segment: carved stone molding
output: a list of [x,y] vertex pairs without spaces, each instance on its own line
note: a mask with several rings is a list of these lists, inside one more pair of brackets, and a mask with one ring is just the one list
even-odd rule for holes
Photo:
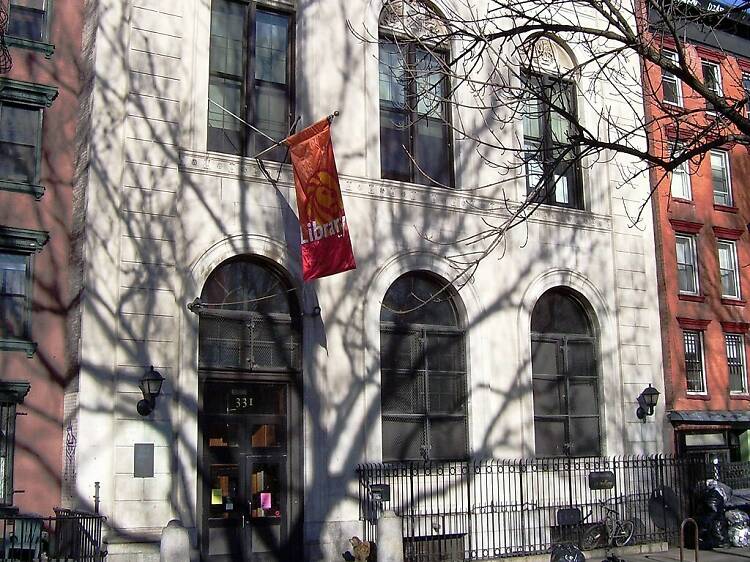
[[419,0],[387,0],[384,5],[380,15],[379,25],[393,32],[417,39],[446,37],[447,29],[444,23],[429,6]]

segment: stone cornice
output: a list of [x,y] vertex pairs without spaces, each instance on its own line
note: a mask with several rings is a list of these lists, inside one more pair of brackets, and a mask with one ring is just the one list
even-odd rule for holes
[[[519,208],[519,204],[489,197],[479,196],[462,190],[423,186],[390,180],[363,178],[354,176],[340,175],[340,186],[345,195],[380,201],[403,203],[414,206],[452,211],[487,217],[506,218]],[[180,172],[191,174],[202,174],[253,181],[270,184],[253,159],[220,154],[189,151],[181,151],[179,162]],[[533,223],[552,224],[608,232],[612,230],[612,220],[609,216],[559,207],[542,205],[535,210],[529,220]],[[263,162],[271,178],[279,177],[278,186],[293,187],[293,175],[291,166],[268,162]]]

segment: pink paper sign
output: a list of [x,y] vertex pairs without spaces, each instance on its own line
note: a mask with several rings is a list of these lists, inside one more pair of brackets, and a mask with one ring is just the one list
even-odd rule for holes
[[267,492],[261,492],[260,494],[260,498],[261,508],[265,510],[270,509],[271,509],[272,504],[271,493]]

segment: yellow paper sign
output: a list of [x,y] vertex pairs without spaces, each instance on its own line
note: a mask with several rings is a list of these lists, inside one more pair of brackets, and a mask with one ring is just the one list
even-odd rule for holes
[[222,490],[219,488],[215,489],[211,489],[211,504],[214,505],[221,505],[223,502],[222,494]]

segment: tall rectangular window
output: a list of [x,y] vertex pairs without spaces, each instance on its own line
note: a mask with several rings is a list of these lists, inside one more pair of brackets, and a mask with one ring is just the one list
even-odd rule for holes
[[528,195],[543,203],[574,208],[583,208],[583,200],[580,180],[578,155],[575,145],[569,138],[573,132],[571,122],[567,116],[576,115],[575,89],[574,84],[556,77],[533,75],[528,75],[523,78],[526,91],[526,98],[524,106],[524,135],[525,169]]
[[694,237],[689,235],[676,235],[676,256],[678,275],[678,287],[680,293],[695,295],[699,294],[699,283],[696,246]]
[[[701,61],[704,84],[708,89],[717,96],[723,96],[723,91],[719,64],[707,61]],[[706,111],[714,111],[714,107],[710,102],[706,102]]]
[[703,335],[701,331],[683,330],[687,393],[705,393],[706,389],[704,368]]
[[[273,145],[272,139],[280,140],[288,136],[292,109],[292,15],[268,10],[251,3],[228,0],[213,0],[211,4],[211,29],[209,69],[208,133],[207,150],[232,154],[252,156]],[[284,160],[285,148],[278,147],[265,154],[264,158],[279,161]],[[260,133],[246,126],[240,119],[253,125]]]
[[740,289],[739,272],[736,248],[735,242],[726,240],[718,240],[717,244],[719,265],[722,291],[721,292],[722,297],[728,298],[739,299],[741,295]]
[[711,170],[714,203],[719,205],[728,206],[732,206],[733,202],[731,189],[731,185],[728,153],[723,150],[711,150],[710,154]]
[[[671,193],[673,197],[688,200],[692,199],[690,176],[688,163],[684,162],[677,167],[672,171],[671,182]],[[677,144],[672,147],[671,153],[677,155],[681,150],[681,146]]]
[[14,488],[14,460],[15,444],[16,410],[17,405],[22,403],[30,388],[29,383],[18,381],[0,381],[0,506],[9,506],[13,504]]
[[381,39],[379,59],[380,139],[381,161],[381,177],[425,185],[453,186],[452,147],[448,95],[448,80],[443,70],[445,54],[438,51],[429,51],[412,44]]
[[744,340],[743,334],[735,333],[725,333],[725,338],[726,350],[729,374],[729,384],[730,394],[747,394],[748,392]]
[[[670,72],[662,70],[662,98],[664,102],[680,106],[683,106],[683,101],[681,89],[681,83],[680,79]],[[662,54],[677,66],[678,60],[677,53],[669,50],[663,50]]]
[[44,109],[50,107],[57,94],[57,88],[49,86],[4,78],[0,78],[0,189],[28,193],[39,199],[44,194],[44,189],[40,184],[42,156],[42,122]]
[[48,39],[47,32],[47,22],[48,16],[49,0],[10,0],[9,7],[9,20],[6,34],[11,37],[37,42],[43,42]]
[[31,315],[32,311],[31,292],[33,254],[41,249],[49,238],[46,232],[10,228],[0,226],[0,350],[14,350],[25,351],[30,357],[35,352],[36,344],[32,342],[31,325]]
[[742,81],[743,89],[746,100],[746,111],[749,116],[750,114],[750,74],[744,73],[742,77]]

